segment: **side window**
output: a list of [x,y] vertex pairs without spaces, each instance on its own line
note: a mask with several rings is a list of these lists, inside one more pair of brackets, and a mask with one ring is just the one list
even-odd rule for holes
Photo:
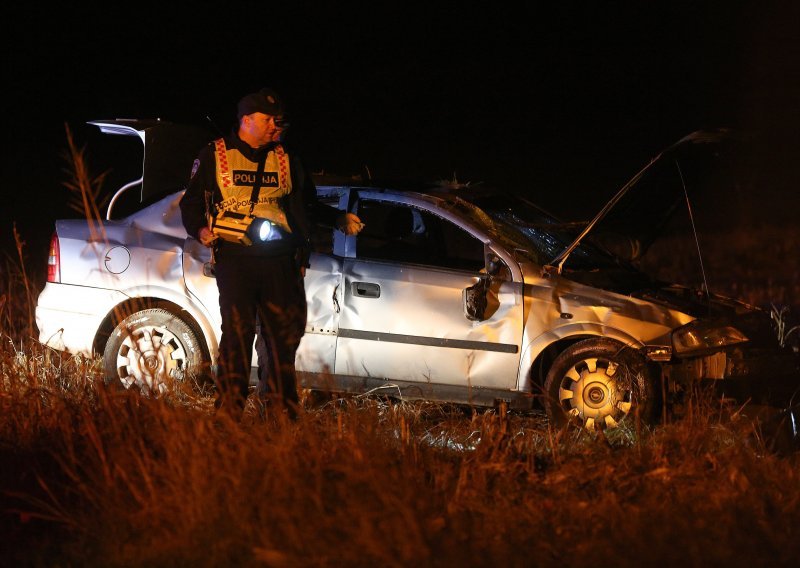
[[395,203],[363,200],[357,213],[366,226],[357,237],[356,252],[358,258],[403,263],[409,263],[473,271],[477,272],[485,267],[483,243],[456,225],[427,211]]

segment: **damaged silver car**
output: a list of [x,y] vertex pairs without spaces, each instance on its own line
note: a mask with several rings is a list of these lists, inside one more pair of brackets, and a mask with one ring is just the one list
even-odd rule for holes
[[[564,223],[526,199],[478,186],[445,187],[425,184],[388,187],[349,183],[318,183],[319,198],[360,216],[366,227],[357,237],[333,231],[318,234],[305,280],[309,318],[296,361],[301,384],[310,390],[377,393],[393,397],[523,409],[544,408],[556,424],[573,420],[589,429],[614,428],[632,414],[650,422],[678,407],[690,386],[702,380],[715,384],[721,393],[738,400],[788,400],[798,385],[796,359],[790,349],[779,347],[767,313],[737,301],[654,279],[636,267],[636,259],[648,247],[665,220],[686,205],[694,154],[717,141],[719,133],[693,133],[663,152],[634,177],[589,224]],[[56,349],[102,357],[107,382],[154,391],[173,381],[208,376],[215,364],[221,324],[210,252],[183,231],[178,207],[183,180],[198,149],[210,139],[202,130],[156,121],[93,121],[103,133],[133,137],[144,142],[144,172],[114,195],[105,221],[58,220],[50,248],[48,280],[35,309],[40,341]],[[112,209],[120,194],[137,188],[142,201],[153,203],[115,221]],[[674,185],[660,181],[654,190],[641,182],[667,163]]]

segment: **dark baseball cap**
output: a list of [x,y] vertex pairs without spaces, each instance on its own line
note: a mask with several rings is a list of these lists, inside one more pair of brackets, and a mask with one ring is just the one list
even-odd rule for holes
[[274,116],[280,116],[284,114],[284,106],[280,97],[274,90],[267,88],[260,89],[260,91],[246,95],[239,101],[237,115],[240,120],[242,116],[258,112]]

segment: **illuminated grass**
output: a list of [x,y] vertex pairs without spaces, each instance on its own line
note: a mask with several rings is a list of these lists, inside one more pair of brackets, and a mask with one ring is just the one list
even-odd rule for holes
[[0,528],[8,536],[2,556],[18,564],[121,565],[302,565],[482,565],[489,562],[516,565],[568,565],[601,561],[631,566],[655,557],[661,565],[677,564],[690,551],[694,563],[740,565],[744,558],[768,559],[780,566],[800,554],[800,457],[770,454],[752,423],[709,401],[697,400],[694,411],[683,422],[637,433],[623,430],[604,440],[573,429],[551,431],[542,415],[507,414],[426,403],[392,402],[372,397],[351,397],[308,408],[296,424],[275,415],[262,422],[250,409],[240,424],[212,414],[210,397],[177,391],[156,399],[98,387],[95,362],[73,358],[48,360],[48,351],[31,343],[22,352],[3,348],[0,429],[2,506]]

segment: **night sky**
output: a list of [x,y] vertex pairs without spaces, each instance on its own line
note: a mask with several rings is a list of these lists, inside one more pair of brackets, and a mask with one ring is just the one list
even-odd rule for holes
[[77,216],[67,208],[63,153],[66,148],[65,122],[87,149],[90,165],[96,155],[86,121],[101,118],[160,118],[177,122],[210,120],[227,133],[233,121],[236,101],[244,94],[269,85],[284,95],[293,125],[287,138],[312,170],[347,175],[364,174],[367,168],[373,177],[435,180],[454,176],[463,182],[481,182],[520,192],[567,219],[588,218],[653,155],[690,131],[711,127],[731,127],[756,132],[764,145],[770,171],[750,213],[790,223],[798,211],[800,100],[800,12],[796,9],[771,10],[758,2],[529,3],[528,8],[506,9],[487,3],[481,8],[423,6],[414,10],[409,3],[364,3],[359,10],[345,4],[322,10],[313,2],[290,8],[265,2],[221,4],[212,10],[196,3],[182,10],[163,3],[99,9],[4,7],[3,59],[6,109],[2,222],[2,250],[7,250],[14,221],[34,256],[47,244],[55,217]]

